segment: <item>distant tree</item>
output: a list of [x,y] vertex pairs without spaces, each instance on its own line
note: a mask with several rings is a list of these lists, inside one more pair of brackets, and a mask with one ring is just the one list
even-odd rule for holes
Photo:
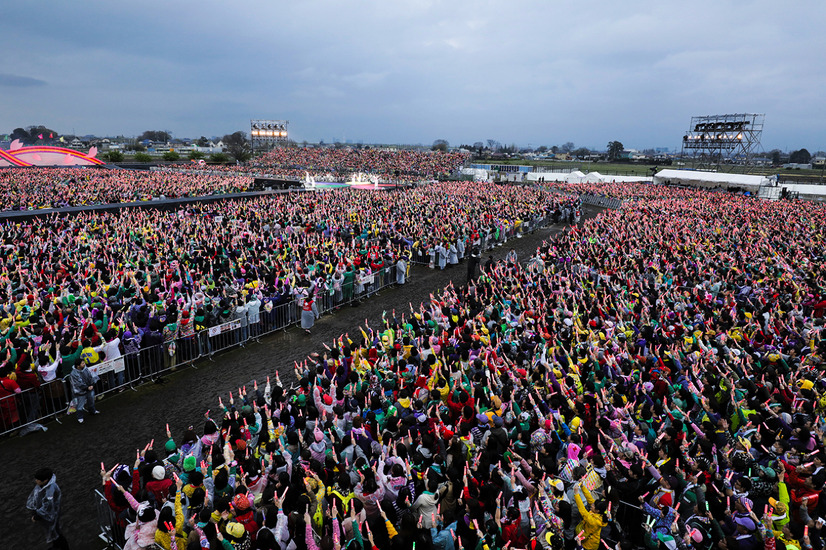
[[149,141],[165,143],[171,139],[171,134],[166,131],[144,131],[138,139],[138,141],[151,140]]
[[779,149],[775,149],[769,152],[771,161],[773,165],[777,166],[781,164],[781,152]]
[[566,142],[561,146],[560,151],[563,153],[571,153],[574,149],[575,146],[573,142]]
[[151,155],[148,154],[144,152],[139,152],[135,154],[134,159],[137,162],[150,162],[153,160]]
[[791,152],[789,162],[791,163],[802,164],[808,164],[811,160],[811,155],[807,149],[804,148],[799,150]]
[[239,131],[234,132],[234,133],[223,136],[222,140],[227,151],[237,162],[244,162],[250,158],[251,154],[251,144],[245,132]]
[[501,143],[493,139],[487,139],[487,148],[491,150],[492,151],[498,151],[501,147]]
[[172,150],[168,151],[163,154],[163,160],[168,161],[172,162],[180,160],[180,154],[175,151]]
[[559,153],[560,151],[559,147],[555,145],[551,147],[551,152],[555,155]]
[[196,140],[195,144],[199,147],[208,147],[209,145],[209,141],[205,136],[201,136]]
[[575,157],[582,158],[587,156],[591,153],[589,149],[584,147],[581,147],[571,152]]
[[223,153],[213,153],[209,158],[209,162],[219,164],[221,164],[229,162],[229,156]]
[[548,151],[548,147],[543,145],[544,146],[540,146],[534,151],[537,153],[544,153]]
[[17,140],[24,144],[31,144],[31,137],[28,131],[22,128],[17,128],[13,130],[10,136],[12,141]]
[[106,152],[104,154],[106,159],[110,162],[122,162],[124,158],[123,152],[116,150]]
[[36,144],[43,144],[47,142],[52,142],[58,139],[59,135],[56,131],[43,125],[37,125],[26,127],[30,136],[30,142]]
[[609,141],[607,148],[608,160],[616,160],[620,158],[620,156],[624,150],[624,145],[619,141]]
[[431,149],[432,151],[436,151],[447,152],[449,148],[449,141],[442,139],[438,139],[433,142]]
[[191,150],[188,155],[189,160],[197,160],[202,159],[206,156],[203,152],[196,150]]

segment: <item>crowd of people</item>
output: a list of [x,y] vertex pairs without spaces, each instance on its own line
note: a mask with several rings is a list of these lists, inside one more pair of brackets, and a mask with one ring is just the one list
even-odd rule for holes
[[180,434],[167,433],[163,445],[149,444],[119,465],[101,465],[101,478],[109,503],[125,530],[126,548],[199,548],[296,550],[382,548],[405,550],[614,548],[766,550],[823,548],[825,449],[824,311],[826,307],[823,205],[800,202],[766,202],[730,195],[632,185],[636,200],[552,237],[523,266],[512,258],[486,264],[481,275],[466,285],[450,285],[426,303],[386,312],[380,323],[342,336],[291,368],[274,365],[273,376],[203,406],[217,413]]
[[59,208],[71,206],[85,206],[145,201],[163,198],[197,197],[201,196],[242,192],[252,188],[252,178],[241,174],[233,174],[205,176],[178,172],[165,172],[87,168],[50,168],[30,167],[26,168],[10,168],[0,170],[0,210],[33,210],[47,208]]
[[271,169],[306,170],[313,174],[331,174],[346,181],[353,174],[371,174],[386,180],[412,178],[416,180],[451,174],[469,159],[469,153],[455,152],[404,150],[376,148],[340,148],[278,147],[255,159],[253,166]]
[[155,171],[67,168],[10,168],[0,170],[0,210],[26,210],[110,204],[168,198],[193,197],[242,192],[252,189],[253,175],[301,180],[311,177],[319,181],[349,181],[360,174],[373,176],[385,181],[415,182],[452,173],[468,160],[468,154],[455,152],[392,150],[381,149],[283,147],[267,152],[247,165],[171,168]]
[[[17,392],[70,376],[80,422],[86,409],[94,414],[94,392],[121,388],[128,377],[157,377],[174,355],[183,361],[211,352],[211,339],[199,336],[204,330],[233,321],[241,323],[234,335],[240,344],[247,338],[300,320],[308,332],[322,302],[334,308],[364,298],[385,284],[404,284],[410,260],[438,246],[440,267],[456,263],[484,242],[499,242],[530,213],[551,211],[561,203],[554,193],[462,183],[441,183],[406,191],[377,192],[352,190],[270,196],[192,204],[168,211],[137,209],[43,217],[0,225],[2,268],[0,275],[0,344],[7,352],[0,368],[0,433],[36,419],[39,403],[8,398]],[[143,352],[140,367],[125,362],[94,384],[95,365]],[[83,367],[93,367],[90,374],[81,375]]]
[[280,147],[267,152],[244,165],[227,165],[192,168],[169,167],[169,170],[206,170],[218,173],[244,174],[254,176],[301,180],[311,178],[315,181],[338,182],[348,182],[356,178],[374,178],[382,182],[393,182],[414,183],[455,173],[470,157],[468,153],[452,152],[403,150],[373,148],[293,147]]

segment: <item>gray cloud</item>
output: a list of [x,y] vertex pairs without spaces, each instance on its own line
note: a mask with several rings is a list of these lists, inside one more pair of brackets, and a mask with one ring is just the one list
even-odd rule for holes
[[585,0],[572,9],[566,0],[409,0],[405,2],[312,0],[296,3],[249,0],[239,3],[202,0],[194,10],[190,3],[147,0],[137,5],[90,0],[82,8],[55,0],[42,0],[35,19],[25,2],[5,7],[0,29],[7,45],[3,68],[8,74],[38,74],[50,84],[3,95],[16,109],[0,109],[0,131],[36,123],[79,133],[136,135],[147,129],[169,129],[177,136],[219,135],[247,127],[250,118],[287,118],[297,140],[344,138],[369,142],[429,143],[441,137],[455,144],[493,138],[505,143],[548,145],[568,141],[599,148],[616,138],[629,147],[678,146],[691,116],[724,112],[765,112],[764,147],[826,149],[822,92],[826,87],[826,37],[819,27],[826,13],[823,0],[801,0],[780,6],[773,0],[697,0],[691,5],[655,0]]
[[23,88],[46,86],[47,82],[42,80],[29,77],[3,73],[0,73],[0,86]]

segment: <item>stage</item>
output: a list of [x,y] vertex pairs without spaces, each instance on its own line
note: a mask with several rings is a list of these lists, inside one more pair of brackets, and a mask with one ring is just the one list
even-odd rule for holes
[[366,182],[351,183],[349,182],[316,182],[305,188],[319,190],[349,188],[364,190],[392,190],[392,189],[408,187],[408,184],[381,183],[377,184]]

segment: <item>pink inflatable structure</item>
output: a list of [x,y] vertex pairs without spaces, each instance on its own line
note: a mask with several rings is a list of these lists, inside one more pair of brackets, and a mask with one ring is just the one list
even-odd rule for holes
[[71,149],[47,146],[37,146],[23,147],[19,141],[15,140],[8,151],[0,150],[0,167],[8,167],[15,166],[19,167],[42,166],[92,166],[106,164],[97,158],[97,147],[92,147],[87,154]]

